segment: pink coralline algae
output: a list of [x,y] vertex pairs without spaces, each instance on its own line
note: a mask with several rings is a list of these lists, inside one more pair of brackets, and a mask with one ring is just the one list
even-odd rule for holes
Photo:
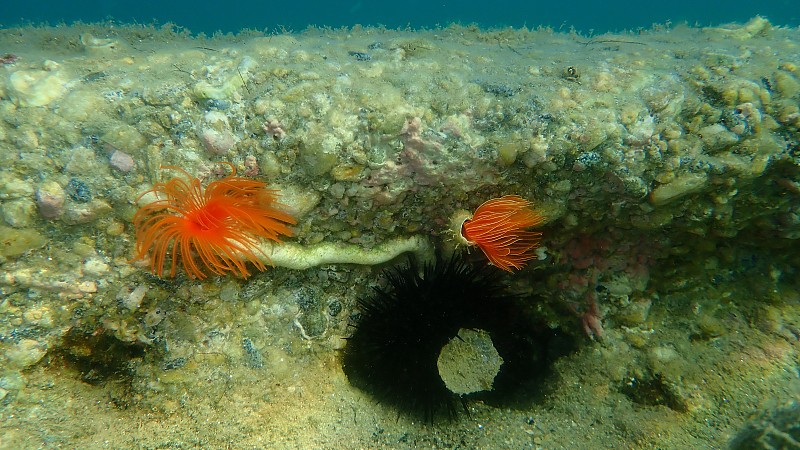
[[422,123],[420,117],[414,117],[406,121],[400,133],[403,139],[404,149],[418,152],[423,150],[426,145],[437,145],[434,143],[426,143],[421,136],[422,128]]
[[459,136],[455,133],[448,139],[445,133],[432,130],[426,132],[420,117],[412,117],[405,121],[398,136],[402,145],[402,149],[394,160],[389,160],[374,166],[366,184],[373,187],[378,186],[393,185],[396,189],[399,183],[404,183],[402,191],[414,191],[424,186],[457,185],[466,191],[474,190],[493,183],[498,174],[493,164],[479,163],[480,151],[459,140]]
[[582,328],[586,335],[593,339],[597,338],[598,339],[602,338],[603,333],[602,320],[603,316],[599,309],[597,301],[597,293],[588,290],[585,297],[585,307],[580,317]]
[[54,219],[60,217],[63,213],[66,197],[65,191],[57,182],[49,181],[44,183],[36,190],[36,200],[39,212],[45,219]]
[[262,125],[262,129],[271,137],[276,140],[281,140],[285,137],[286,133],[282,125],[278,120],[274,119],[269,119]]
[[244,164],[245,169],[243,174],[249,177],[253,177],[259,174],[259,168],[257,159],[254,155],[249,155],[245,157]]
[[558,286],[565,295],[571,309],[579,316],[583,330],[591,338],[601,338],[603,334],[602,320],[603,316],[599,301],[602,295],[613,296],[625,296],[646,290],[649,279],[649,268],[652,262],[652,245],[641,241],[627,239],[620,230],[613,230],[600,237],[585,235],[577,236],[566,244],[560,256],[558,263],[566,267],[568,271],[559,276]]
[[[597,271],[599,277],[617,274],[626,274],[638,289],[634,290],[643,290],[649,278],[648,264],[650,259],[647,252],[645,243],[627,241],[621,236],[611,236],[599,238],[587,235],[580,235],[568,243],[561,255],[560,263],[569,265],[574,269],[592,271]],[[610,234],[620,234],[618,231]]]
[[432,176],[435,168],[431,167],[430,158],[426,158],[426,153],[434,152],[438,152],[441,148],[440,144],[434,141],[425,141],[421,135],[421,120],[415,117],[406,122],[401,131],[403,146],[403,150],[401,154],[401,160],[409,174],[413,176],[417,184],[425,186],[434,185],[436,181],[436,177]]

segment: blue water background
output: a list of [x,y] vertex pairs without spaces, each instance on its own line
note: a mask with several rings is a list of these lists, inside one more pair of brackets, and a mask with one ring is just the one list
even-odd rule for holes
[[356,25],[382,25],[392,28],[410,26],[414,28],[433,27],[452,23],[477,24],[482,27],[521,26],[535,27],[542,25],[564,30],[573,27],[585,34],[648,28],[654,24],[686,22],[703,26],[734,22],[743,22],[756,15],[766,16],[775,25],[800,26],[800,0],[751,1],[694,1],[684,0],[635,2],[627,1],[605,1],[565,0],[548,2],[499,0],[483,1],[406,0],[400,1],[271,1],[156,1],[152,0],[122,1],[103,0],[70,2],[61,0],[41,1],[0,0],[0,27],[10,27],[23,24],[69,24],[76,21],[97,22],[111,19],[127,23],[174,23],[195,33],[236,32],[242,29],[301,31],[310,25],[337,27]]

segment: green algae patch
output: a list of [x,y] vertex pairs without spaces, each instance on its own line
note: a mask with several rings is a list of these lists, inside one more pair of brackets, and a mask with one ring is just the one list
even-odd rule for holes
[[20,255],[34,249],[42,247],[46,242],[46,238],[38,232],[32,229],[17,229],[9,227],[0,226],[0,252],[0,256],[5,257],[11,257]]

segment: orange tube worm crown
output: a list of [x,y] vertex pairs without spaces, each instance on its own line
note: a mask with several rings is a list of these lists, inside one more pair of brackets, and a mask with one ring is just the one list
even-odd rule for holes
[[291,236],[292,232],[288,225],[297,223],[293,217],[277,208],[277,190],[268,189],[266,183],[237,176],[234,167],[229,164],[233,172],[224,178],[212,182],[204,189],[199,181],[180,168],[163,167],[181,172],[185,177],[176,177],[162,183],[156,183],[153,188],[140,195],[138,200],[148,193],[154,193],[158,199],[143,206],[135,214],[133,220],[136,231],[136,253],[134,260],[144,260],[150,254],[150,270],[161,278],[168,258],[170,267],[169,276],[175,276],[179,258],[185,271],[191,278],[202,279],[207,277],[206,270],[218,275],[224,275],[229,272],[247,278],[250,274],[247,268],[248,261],[261,271],[267,268],[257,254],[259,238],[280,242],[280,236]]
[[508,195],[486,201],[475,210],[474,215],[466,211],[457,212],[453,219],[453,226],[457,238],[461,243],[480,248],[492,264],[503,270],[510,271],[521,269],[526,262],[534,258],[533,250],[538,246],[542,233],[526,230],[540,224],[545,220],[542,216],[531,208],[531,203],[518,195]]

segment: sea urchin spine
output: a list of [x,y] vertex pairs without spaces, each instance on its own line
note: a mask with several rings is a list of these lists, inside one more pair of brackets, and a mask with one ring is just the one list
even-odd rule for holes
[[360,317],[344,351],[343,360],[344,371],[353,385],[371,394],[380,402],[395,406],[399,410],[429,421],[442,417],[456,416],[459,397],[450,391],[439,375],[437,362],[441,349],[463,328],[483,328],[479,322],[493,314],[476,314],[475,308],[502,310],[504,304],[512,299],[501,286],[496,272],[469,265],[457,257],[447,260],[438,259],[433,265],[426,265],[421,274],[415,263],[403,268],[386,271],[387,287],[376,288],[373,295],[359,300]]
[[[376,288],[373,294],[359,300],[358,307],[360,314],[353,324],[354,332],[348,339],[343,355],[343,369],[351,384],[368,393],[380,402],[427,421],[457,416],[459,405],[465,408],[467,399],[479,398],[492,403],[518,402],[527,395],[536,395],[549,386],[542,379],[549,375],[552,361],[563,354],[567,346],[558,345],[558,333],[530,315],[532,298],[524,298],[508,290],[501,276],[502,272],[488,265],[471,265],[464,261],[462,252],[447,259],[439,258],[421,271],[416,263],[384,272],[387,282],[385,287]],[[463,329],[486,332],[503,362],[495,377],[491,391],[457,394],[449,389],[438,366],[442,349]]]

